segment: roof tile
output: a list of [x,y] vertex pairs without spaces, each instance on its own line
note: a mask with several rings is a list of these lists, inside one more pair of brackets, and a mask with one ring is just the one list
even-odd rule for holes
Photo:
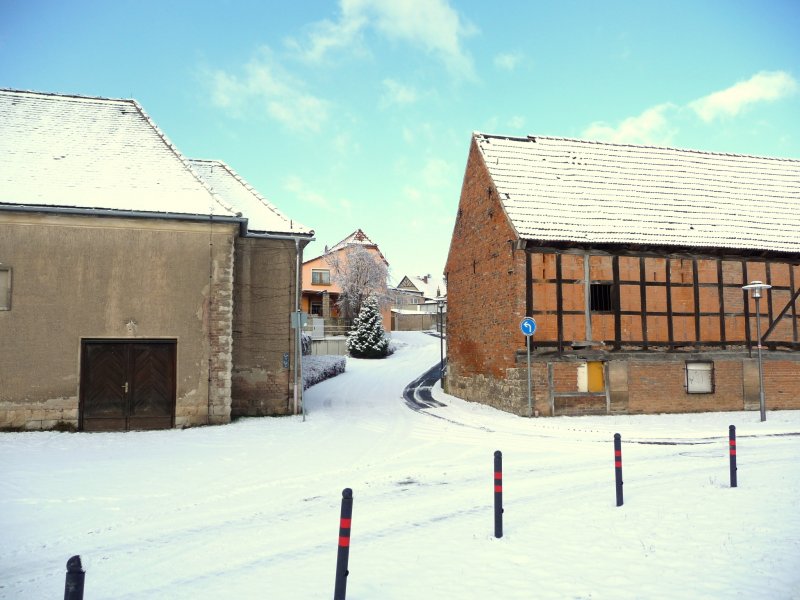
[[474,137],[508,216],[521,238],[538,241],[670,245],[800,252],[800,160],[794,160],[587,141],[549,137],[514,138],[475,133]]

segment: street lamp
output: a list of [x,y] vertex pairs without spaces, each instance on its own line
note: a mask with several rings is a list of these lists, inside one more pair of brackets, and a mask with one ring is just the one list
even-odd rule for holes
[[766,420],[765,399],[763,377],[762,354],[761,334],[759,301],[762,295],[762,290],[767,290],[771,288],[771,285],[762,283],[761,281],[752,281],[751,283],[742,287],[742,289],[750,291],[755,302],[756,307],[757,327],[757,338],[758,342],[757,349],[759,376],[759,390],[760,412],[760,419],[762,422]]
[[444,339],[443,322],[443,312],[445,301],[440,297],[437,301],[440,341],[440,378],[442,386],[444,386],[443,378],[444,376],[444,362],[443,343]]

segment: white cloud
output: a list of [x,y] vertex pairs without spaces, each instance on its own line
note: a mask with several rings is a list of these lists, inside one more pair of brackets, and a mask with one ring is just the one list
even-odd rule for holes
[[343,131],[334,136],[333,141],[333,146],[336,152],[340,155],[352,155],[360,151],[360,144],[353,136],[350,132]]
[[415,204],[420,204],[423,199],[421,191],[417,188],[412,186],[405,186],[403,189],[403,194],[407,200]]
[[309,203],[322,209],[329,210],[332,208],[331,203],[326,197],[312,190],[308,189],[304,180],[299,177],[291,174],[284,182],[284,189],[293,194],[302,202]]
[[510,119],[508,123],[510,128],[517,130],[521,130],[525,125],[525,118],[519,115],[515,115]]
[[328,116],[328,102],[305,91],[302,83],[285,73],[274,59],[268,49],[262,48],[256,57],[244,66],[241,74],[232,74],[219,69],[207,75],[210,81],[212,102],[217,106],[237,115],[247,108],[253,107],[267,116],[281,123],[290,130],[316,132],[320,131]]
[[311,62],[320,62],[332,51],[343,49],[359,49],[361,45],[361,36],[364,30],[371,28],[391,39],[399,40],[437,56],[453,74],[468,78],[474,78],[472,59],[463,47],[463,39],[475,33],[475,27],[468,23],[452,8],[447,0],[409,0],[397,1],[375,0],[340,0],[341,16],[337,22],[322,21],[314,25],[305,45],[293,40],[288,45],[298,51],[300,57]]
[[494,61],[495,68],[496,67],[503,70],[512,71],[519,65],[523,58],[522,53],[502,53],[495,56]]
[[385,106],[396,105],[406,105],[411,104],[417,101],[418,97],[416,90],[412,87],[404,85],[392,79],[386,79],[382,82],[385,90],[381,103]]
[[708,122],[720,117],[735,116],[752,104],[777,100],[794,93],[798,88],[798,83],[787,73],[779,71],[776,72],[760,72],[746,81],[739,82],[724,90],[713,93],[690,103],[689,106],[703,121]]
[[448,162],[443,159],[437,158],[428,158],[422,170],[423,181],[427,189],[440,189],[445,188],[451,183],[453,170]]
[[429,122],[421,122],[415,121],[412,126],[405,126],[402,132],[403,140],[409,144],[433,144],[438,138],[439,134],[436,126]]
[[293,39],[287,40],[287,45],[297,51],[300,58],[309,62],[320,62],[332,51],[344,48],[350,49],[359,46],[359,34],[367,24],[367,19],[359,15],[352,15],[343,17],[339,22],[332,22],[328,20],[321,21],[311,26],[311,30],[308,36],[308,44],[305,46]]
[[594,122],[583,132],[582,136],[589,139],[620,143],[630,143],[650,145],[668,145],[675,133],[668,115],[678,109],[674,104],[666,103],[648,109],[638,116],[627,118],[616,127],[603,122]]
[[757,103],[773,101],[786,97],[798,90],[798,84],[794,78],[786,72],[759,72],[747,81],[740,82],[724,90],[715,92],[681,106],[670,103],[661,104],[648,109],[639,115],[625,119],[617,127],[601,121],[593,123],[581,134],[585,138],[621,143],[637,143],[651,145],[670,145],[680,126],[697,126],[697,121],[692,117],[699,117],[704,123],[709,123],[719,118],[736,116],[748,107]]

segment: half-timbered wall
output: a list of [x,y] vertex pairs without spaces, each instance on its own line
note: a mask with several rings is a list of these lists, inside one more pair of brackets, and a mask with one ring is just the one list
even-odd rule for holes
[[[738,254],[651,246],[638,250],[621,244],[579,247],[525,239],[511,224],[496,185],[474,140],[466,168],[446,269],[448,288],[448,364],[444,385],[447,393],[521,415],[528,415],[526,340],[518,325],[525,315],[534,317],[538,328],[532,339],[531,413],[542,415],[677,412],[759,409],[755,303],[741,287],[756,279],[774,286],[760,302],[767,410],[800,408],[800,256],[742,252]],[[687,381],[694,365],[709,365],[710,390],[693,390]]]
[[[756,342],[756,305],[742,286],[755,279],[774,286],[765,292],[759,306],[763,344],[769,348],[800,349],[798,303],[800,276],[800,264],[775,260],[688,256],[619,255],[552,251],[529,253],[531,279],[527,288],[528,315],[535,318],[538,325],[536,344],[541,347],[555,347],[560,352],[572,345],[586,346],[601,345],[610,350],[646,350],[656,347],[675,349],[691,347],[722,348],[748,346]],[[602,306],[593,305],[592,288],[608,294],[610,302]]]

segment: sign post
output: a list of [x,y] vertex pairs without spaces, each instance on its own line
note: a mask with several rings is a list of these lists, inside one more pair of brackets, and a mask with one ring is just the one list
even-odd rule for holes
[[533,413],[532,406],[531,370],[531,339],[536,330],[536,321],[531,317],[525,317],[520,324],[520,328],[522,332],[526,337],[527,359],[527,386],[528,408],[528,417],[532,417]]

